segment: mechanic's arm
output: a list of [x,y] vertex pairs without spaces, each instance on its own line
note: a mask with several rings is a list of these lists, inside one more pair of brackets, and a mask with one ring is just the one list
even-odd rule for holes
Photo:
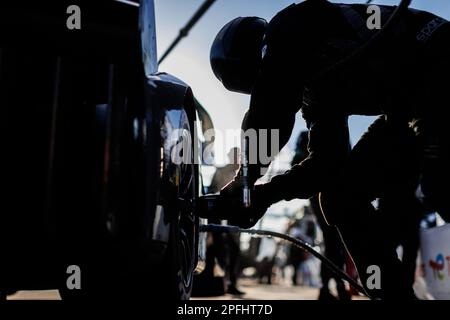
[[[264,41],[263,58],[261,68],[252,91],[250,106],[242,125],[244,132],[249,129],[255,130],[259,141],[249,146],[253,155],[253,160],[250,156],[250,179],[252,184],[264,174],[264,169],[268,168],[270,163],[289,140],[295,123],[295,117],[301,106],[303,91],[303,85],[302,76],[304,71],[300,66],[302,60],[296,45],[297,41],[292,41],[294,35],[290,35],[291,30],[283,23],[279,23],[275,18],[271,23]],[[274,143],[272,148],[271,134],[273,130],[277,130],[278,134],[277,140],[278,144]],[[264,138],[261,134],[260,130],[268,130]],[[265,147],[260,151],[261,146]]]
[[[249,211],[239,211],[239,206],[235,206],[233,211],[234,217],[229,217],[229,223],[233,225],[237,225],[243,228],[249,228],[255,225],[271,204],[284,200],[291,200],[296,198],[303,199],[307,199],[315,195],[324,190],[329,183],[333,181],[343,166],[350,151],[349,135],[347,121],[347,117],[329,113],[322,110],[315,115],[310,115],[308,108],[304,108],[303,115],[307,123],[309,130],[309,142],[308,146],[309,156],[299,164],[294,166],[284,174],[276,176],[268,183],[254,186],[252,196],[252,205]],[[322,108],[311,108],[318,111]],[[230,191],[225,189],[225,192]]]
[[292,84],[284,84],[280,83],[276,84],[273,82],[289,82],[289,79],[275,79],[267,80],[266,75],[262,75],[258,80],[252,94],[250,107],[243,122],[242,126],[245,136],[257,136],[257,141],[250,139],[249,151],[250,153],[249,159],[250,179],[252,184],[265,173],[270,164],[289,140],[295,123],[296,115],[299,109],[301,100],[300,96],[302,92],[301,88],[292,88]]
[[274,203],[283,200],[291,200],[296,198],[307,199],[317,194],[324,189],[342,167],[350,151],[350,142],[348,129],[347,116],[336,114],[332,112],[323,112],[327,110],[316,105],[308,105],[308,102],[304,102],[304,106],[302,107],[303,115],[307,123],[309,131],[308,158],[299,164],[294,166],[283,175],[275,176],[269,183],[255,187],[260,198],[268,198],[269,203]]

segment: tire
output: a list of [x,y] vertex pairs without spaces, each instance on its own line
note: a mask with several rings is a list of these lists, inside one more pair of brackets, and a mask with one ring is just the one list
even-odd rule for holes
[[[160,276],[152,275],[159,288],[167,288],[158,291],[158,296],[175,300],[185,300],[190,298],[196,261],[198,237],[198,219],[194,213],[192,204],[195,200],[197,184],[196,178],[197,174],[193,159],[192,144],[190,140],[193,135],[193,122],[183,109],[180,118],[182,122],[179,127],[183,130],[177,137],[177,146],[183,145],[184,142],[188,142],[189,149],[189,155],[182,154],[180,157],[190,161],[184,161],[180,164],[175,164],[171,159],[167,159],[167,152],[161,158],[163,162],[163,167],[167,169],[162,173],[160,201],[163,205],[170,218],[170,236],[166,254],[160,268]],[[186,152],[185,150],[174,150],[172,144],[171,155]],[[170,137],[171,133],[162,134],[161,146],[165,145],[164,137]],[[161,127],[164,128],[167,118],[167,114],[162,117]],[[179,182],[173,185],[173,181]]]
[[[79,123],[73,123],[73,113],[68,112],[59,126],[66,130],[61,145],[80,145],[69,154],[62,150],[71,165],[65,164],[57,176],[57,201],[54,206],[55,217],[59,212],[66,212],[57,222],[57,243],[66,248],[59,259],[58,272],[60,293],[63,298],[90,299],[117,297],[127,298],[131,292],[138,292],[141,298],[154,297],[174,300],[189,299],[192,288],[192,282],[197,256],[198,236],[198,220],[193,211],[198,185],[197,177],[198,169],[194,164],[192,143],[185,149],[176,149],[192,139],[195,117],[187,98],[180,103],[174,97],[183,97],[186,93],[182,86],[164,88],[163,84],[155,91],[149,92],[149,102],[143,99],[145,90],[139,82],[130,82],[126,79],[141,79],[123,68],[117,67],[114,72],[116,81],[112,104],[90,106],[84,115],[79,115]],[[80,265],[82,272],[82,290],[70,290],[66,289],[67,265]],[[154,235],[155,210],[162,210],[164,223],[169,231],[160,239]],[[73,193],[79,190],[83,190],[83,197],[71,206],[67,205]],[[181,158],[188,161],[175,162],[171,155],[181,151]],[[79,169],[80,174],[72,174],[71,169],[79,163],[84,164]],[[75,79],[84,78],[85,74],[74,68]],[[73,182],[64,179],[70,172],[78,188],[72,187]],[[78,84],[71,75],[66,71],[68,82]],[[167,108],[163,104],[173,104],[182,106]],[[90,153],[85,152],[84,145],[89,145]],[[79,141],[79,132],[83,133],[83,141]],[[75,103],[70,110],[79,110]],[[66,96],[65,100],[72,102],[71,96]]]
[[[65,283],[67,275],[63,269],[60,290],[61,298],[71,300],[86,299],[90,300],[138,297],[147,300],[164,300],[175,301],[189,299],[192,291],[192,284],[197,255],[198,231],[198,219],[194,213],[192,204],[195,200],[197,185],[197,170],[193,162],[193,150],[189,148],[190,163],[175,164],[171,156],[179,150],[173,149],[182,144],[183,139],[191,139],[193,123],[184,109],[179,109],[179,135],[174,139],[174,133],[166,123],[169,117],[167,109],[162,111],[154,132],[161,132],[161,138],[152,148],[155,161],[150,162],[149,167],[155,174],[153,178],[155,183],[152,188],[157,192],[151,195],[155,199],[154,206],[162,210],[170,225],[168,242],[161,263],[155,264],[148,256],[153,254],[145,249],[119,245],[109,242],[101,242],[97,248],[86,253],[80,253],[78,261],[81,261],[81,269],[89,271],[83,276],[82,290],[68,290]],[[142,222],[146,219],[137,219]]]

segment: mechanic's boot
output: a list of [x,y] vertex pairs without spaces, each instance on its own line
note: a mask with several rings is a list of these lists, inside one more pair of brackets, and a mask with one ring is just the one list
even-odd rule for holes
[[227,291],[228,294],[240,296],[245,294],[246,293],[240,290],[234,285],[229,285]]
[[320,290],[320,292],[318,298],[319,301],[336,301],[339,299],[333,295],[327,287],[322,287]]
[[337,281],[337,288],[338,296],[339,300],[344,301],[349,301],[351,300],[351,296],[350,292],[346,289],[345,284],[341,281]]

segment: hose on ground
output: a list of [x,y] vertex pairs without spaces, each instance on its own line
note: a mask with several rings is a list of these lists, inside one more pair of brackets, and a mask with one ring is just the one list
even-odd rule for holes
[[346,281],[357,290],[368,297],[371,298],[369,294],[365,290],[362,286],[327,258],[319,253],[311,246],[307,243],[297,238],[292,237],[288,235],[272,231],[267,230],[249,229],[242,229],[238,227],[234,226],[227,226],[212,224],[206,225],[201,225],[199,231],[202,232],[225,233],[245,233],[247,234],[261,236],[277,238],[287,241],[311,254],[318,259],[337,276],[341,279]]

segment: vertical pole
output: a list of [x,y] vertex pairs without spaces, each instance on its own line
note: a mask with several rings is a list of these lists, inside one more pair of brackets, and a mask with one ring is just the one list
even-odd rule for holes
[[156,28],[155,11],[154,0],[141,0],[140,4],[139,23],[139,27],[141,35],[142,63],[143,62],[145,73],[147,77],[152,75],[158,72],[157,46],[156,39]]

